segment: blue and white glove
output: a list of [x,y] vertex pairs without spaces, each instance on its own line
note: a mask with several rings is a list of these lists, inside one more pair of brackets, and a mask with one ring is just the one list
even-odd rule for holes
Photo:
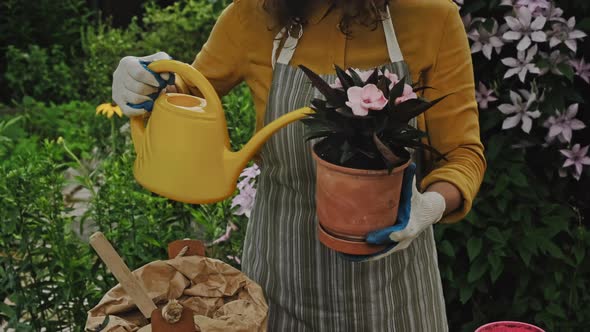
[[343,255],[344,258],[354,261],[374,261],[405,249],[425,230],[432,225],[438,222],[442,217],[446,208],[445,198],[437,192],[427,192],[423,193],[419,192],[416,186],[416,180],[415,175],[416,165],[412,163],[405,171],[399,205],[397,223],[387,228],[369,233],[366,239],[368,243],[379,245],[390,245],[385,250],[379,253],[365,256],[357,255]]
[[166,87],[174,84],[175,76],[171,73],[165,73],[159,74],[154,72],[147,68],[150,63],[157,60],[172,59],[169,55],[164,52],[159,52],[155,54],[143,57],[125,56],[120,62],[113,75],[112,94],[113,101],[119,105],[126,116],[136,116],[151,111],[155,100]]

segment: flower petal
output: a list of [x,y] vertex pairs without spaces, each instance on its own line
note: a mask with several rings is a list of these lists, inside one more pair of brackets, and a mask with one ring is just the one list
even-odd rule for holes
[[528,49],[532,43],[530,38],[528,37],[530,36],[525,35],[520,41],[517,46],[517,50],[522,51],[524,51]]
[[531,118],[527,116],[523,116],[522,119],[522,124],[521,129],[528,134],[530,131],[532,127],[532,122]]
[[522,116],[520,113],[514,116],[506,118],[503,122],[502,127],[502,129],[508,129],[516,127],[521,120]]
[[542,16],[537,16],[535,20],[532,22],[530,26],[532,30],[541,30],[544,26],[547,20],[546,17]]

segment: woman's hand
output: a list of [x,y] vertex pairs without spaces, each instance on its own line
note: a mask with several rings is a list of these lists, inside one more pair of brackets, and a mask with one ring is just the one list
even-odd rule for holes
[[445,197],[436,191],[431,191],[423,193],[419,192],[416,186],[415,170],[416,168],[415,164],[411,164],[404,172],[404,177],[398,212],[397,224],[384,229],[369,233],[366,239],[368,243],[379,245],[390,245],[387,249],[380,253],[374,255],[364,256],[344,255],[346,259],[357,261],[370,261],[377,260],[405,249],[426,229],[440,220],[444,214],[446,209]]
[[174,84],[174,75],[170,73],[165,73],[159,74],[152,71],[147,68],[150,63],[157,60],[163,60],[172,59],[169,55],[163,52],[159,52],[155,54],[143,57],[125,56],[120,62],[113,75],[112,94],[113,101],[119,105],[126,116],[136,116],[152,110],[154,101],[167,86]]

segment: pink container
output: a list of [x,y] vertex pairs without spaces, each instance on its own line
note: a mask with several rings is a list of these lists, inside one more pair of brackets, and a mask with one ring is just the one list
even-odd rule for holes
[[528,324],[520,322],[508,321],[502,321],[500,322],[495,322],[487,324],[477,329],[475,332],[546,332],[538,327]]

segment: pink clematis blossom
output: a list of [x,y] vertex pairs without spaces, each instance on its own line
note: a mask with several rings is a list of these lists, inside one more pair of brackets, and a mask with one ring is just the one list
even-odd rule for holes
[[511,68],[505,73],[504,78],[508,78],[518,74],[520,80],[524,83],[527,73],[538,74],[542,71],[532,62],[538,50],[537,45],[535,45],[527,51],[517,51],[517,58],[505,58],[501,60],[503,64]]
[[579,181],[581,177],[584,165],[590,165],[590,157],[587,156],[589,145],[581,148],[580,144],[575,144],[571,150],[563,149],[559,151],[566,157],[566,159],[562,167],[567,168],[573,166],[572,174],[575,179]]
[[503,34],[503,39],[511,41],[519,41],[517,48],[518,51],[526,51],[534,42],[538,43],[547,41],[547,37],[544,31],[542,30],[547,20],[544,16],[538,16],[533,21],[532,12],[526,7],[521,7],[516,10],[517,17],[509,16],[505,16],[506,22],[511,29]]
[[558,22],[552,24],[552,30],[549,34],[549,43],[551,48],[563,43],[571,50],[576,53],[577,49],[577,40],[582,39],[587,36],[583,31],[575,29],[576,22],[575,17],[571,17],[566,24]]
[[540,118],[541,114],[539,110],[530,111],[532,105],[537,99],[535,93],[531,93],[525,90],[520,90],[521,95],[513,91],[510,91],[510,97],[513,104],[502,104],[497,108],[504,114],[509,115],[513,114],[512,116],[505,119],[502,126],[502,129],[508,129],[516,127],[521,121],[522,123],[521,129],[528,134],[532,127],[532,119]]
[[488,31],[483,24],[469,32],[468,36],[473,42],[471,48],[471,53],[476,53],[482,51],[485,57],[489,60],[491,59],[492,52],[494,49],[498,55],[500,53],[504,43],[499,36],[499,27],[497,22],[493,18],[492,31]]
[[366,116],[369,110],[382,110],[387,105],[388,101],[383,94],[383,92],[373,84],[369,84],[363,87],[352,87],[347,90],[348,100],[346,105],[351,108],[354,115],[361,116]]
[[212,242],[213,245],[228,241],[230,239],[232,231],[236,231],[238,230],[237,226],[233,223],[229,221],[226,227],[226,232],[220,237]]
[[562,113],[556,110],[556,116],[551,116],[545,121],[544,126],[549,129],[547,140],[549,142],[553,141],[556,137],[563,143],[571,141],[573,131],[583,129],[586,127],[583,122],[575,118],[578,111],[579,105],[577,104],[570,105],[566,111]]
[[489,102],[493,102],[498,100],[494,95],[493,97],[494,92],[492,89],[488,89],[483,83],[484,82],[479,82],[478,88],[476,91],[476,99],[478,103],[480,109],[487,109],[488,107]]
[[573,67],[575,70],[575,74],[581,78],[587,83],[590,84],[590,63],[585,63],[585,61],[583,57],[581,59],[577,60],[571,60],[570,63]]
[[538,9],[546,9],[550,8],[551,4],[548,0],[517,0],[515,6],[520,7],[526,7],[532,12],[536,11]]
[[533,16],[535,17],[542,16],[548,19],[547,20],[547,21],[552,22],[559,22],[566,23],[566,21],[562,16],[564,12],[561,8],[555,6],[555,5],[551,4],[549,8],[538,8],[534,11],[533,12]]
[[255,202],[256,190],[253,185],[250,179],[244,179],[238,184],[239,194],[234,197],[232,201],[231,207],[233,208],[239,206],[238,210],[233,214],[238,215],[244,215],[249,218]]

